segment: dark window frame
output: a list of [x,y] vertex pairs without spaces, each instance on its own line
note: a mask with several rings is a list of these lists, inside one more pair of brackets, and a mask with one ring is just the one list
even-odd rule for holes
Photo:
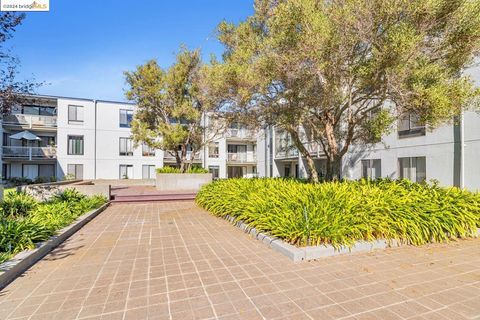
[[[84,135],[67,135],[67,155],[84,155],[85,147]],[[71,153],[70,150],[70,139],[74,137],[81,138],[82,144],[81,149],[81,153]],[[79,138],[78,140],[80,140]]]
[[[133,110],[127,109],[120,109],[119,112],[119,127],[122,128],[131,128],[131,122],[133,119]],[[122,123],[122,112],[125,112],[126,123]]]
[[[67,111],[68,123],[71,124],[83,124],[84,122],[85,115],[84,112],[84,106],[78,105],[68,105],[68,113]],[[70,119],[70,107],[75,108],[75,118],[77,119]],[[82,120],[78,120],[78,108],[82,108],[83,118]]]
[[[128,137],[119,137],[119,156],[133,156],[134,150],[133,146],[133,142],[132,138]],[[131,151],[128,151],[127,148],[128,144],[129,143],[125,142],[125,152],[126,153],[122,154],[122,140],[128,141],[129,139],[130,141]]]

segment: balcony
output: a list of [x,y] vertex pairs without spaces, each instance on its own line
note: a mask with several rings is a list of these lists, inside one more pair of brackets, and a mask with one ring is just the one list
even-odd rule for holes
[[247,140],[256,141],[256,136],[254,131],[246,129],[234,129],[230,128],[226,130],[226,135],[225,135],[227,139],[242,140]]
[[[164,155],[164,161],[169,162],[175,162],[176,160],[175,156],[174,156],[167,152],[165,152]],[[197,153],[194,157],[193,159],[194,163],[196,161],[200,161],[201,159],[201,153]],[[187,161],[193,160],[192,159],[192,154],[191,152],[187,152],[186,157]],[[180,155],[180,151],[178,151],[179,156]]]
[[275,156],[276,159],[297,158],[299,154],[298,149],[294,148],[290,148],[285,150],[284,149],[278,150],[276,151]]
[[2,155],[3,158],[25,160],[41,160],[56,159],[56,147],[24,147],[6,146],[1,148],[3,152]]
[[228,153],[227,156],[227,161],[231,163],[256,163],[257,159],[257,158],[256,154],[252,153]]
[[57,116],[43,116],[39,115],[19,114],[11,114],[4,117],[2,122],[4,126],[20,127],[24,128],[35,129],[40,129],[57,128]]

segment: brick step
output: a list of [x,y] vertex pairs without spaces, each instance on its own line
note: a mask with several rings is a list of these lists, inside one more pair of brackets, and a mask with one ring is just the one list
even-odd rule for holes
[[166,201],[189,200],[194,200],[197,193],[186,193],[182,194],[152,194],[130,195],[114,195],[111,203],[130,202],[143,202],[162,201]]

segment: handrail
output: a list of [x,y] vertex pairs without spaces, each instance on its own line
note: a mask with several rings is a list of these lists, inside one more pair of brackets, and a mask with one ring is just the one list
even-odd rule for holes
[[2,156],[6,158],[18,158],[31,160],[36,159],[52,159],[56,158],[56,147],[27,147],[7,146],[3,146],[2,149]]
[[55,116],[30,115],[26,114],[11,114],[5,116],[2,120],[3,124],[9,125],[28,126],[29,128],[36,127],[57,127],[57,117]]

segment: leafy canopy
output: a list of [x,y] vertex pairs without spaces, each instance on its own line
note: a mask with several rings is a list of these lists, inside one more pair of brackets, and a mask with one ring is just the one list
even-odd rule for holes
[[223,21],[218,28],[219,39],[225,46],[224,63],[212,63],[211,93],[220,96],[225,108],[260,125],[271,124],[286,130],[292,136],[297,148],[307,160],[311,175],[317,174],[305,143],[314,142],[321,146],[327,158],[327,179],[336,175],[341,158],[353,143],[368,144],[378,142],[381,136],[390,131],[393,121],[408,113],[415,113],[422,122],[433,128],[451,119],[478,97],[479,92],[464,70],[473,64],[480,48],[480,1],[476,0],[272,0],[256,0],[254,15],[237,25]]

